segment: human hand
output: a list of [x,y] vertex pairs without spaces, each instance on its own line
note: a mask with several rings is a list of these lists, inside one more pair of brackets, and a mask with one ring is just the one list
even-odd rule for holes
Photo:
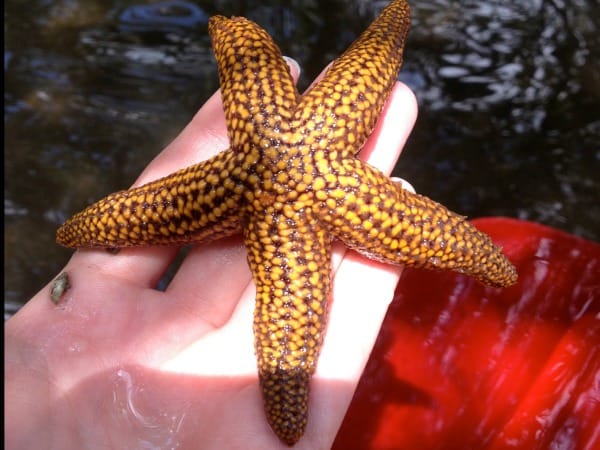
[[[5,325],[5,442],[8,448],[216,448],[273,449],[286,448],[271,430],[264,416],[253,349],[252,320],[255,292],[242,239],[237,236],[193,247],[164,293],[154,289],[179,250],[171,247],[125,248],[115,255],[99,250],[77,250],[66,266],[71,286],[56,307],[50,300],[50,283],[32,299]],[[309,418],[306,433],[294,448],[319,449],[330,448],[345,414],[392,297],[401,269],[371,261],[335,244],[332,265],[334,278],[328,328],[317,369],[311,383]],[[210,98],[178,137],[146,169],[136,183],[137,186],[214,155],[228,146],[219,93]],[[361,152],[361,158],[389,174],[416,119],[416,102],[408,87],[397,83],[372,134]]]

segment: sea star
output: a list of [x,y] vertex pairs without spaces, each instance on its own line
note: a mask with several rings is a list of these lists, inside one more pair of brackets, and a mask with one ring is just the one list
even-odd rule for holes
[[114,193],[72,217],[57,232],[57,242],[68,247],[118,247],[202,243],[242,231],[257,292],[254,320],[255,348],[267,419],[278,436],[289,445],[294,445],[306,428],[309,382],[316,365],[324,333],[330,284],[331,243],[334,237],[367,257],[394,264],[456,270],[471,275],[492,286],[508,286],[516,281],[516,271],[490,239],[458,215],[426,197],[410,193],[372,167],[355,157],[371,132],[400,70],[405,39],[410,25],[409,7],[405,0],[394,0],[330,68],[323,79],[302,96],[297,92],[282,53],[267,33],[256,24],[243,18],[211,17],[209,31],[217,61],[230,148],[210,159],[139,187]]

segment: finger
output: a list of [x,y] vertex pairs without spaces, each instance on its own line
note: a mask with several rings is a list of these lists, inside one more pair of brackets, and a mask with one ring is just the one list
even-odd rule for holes
[[227,133],[220,91],[217,91],[207,100],[180,134],[152,161],[133,185],[138,186],[162,177],[188,166],[205,160],[224,150],[228,147]]
[[251,280],[252,276],[246,260],[246,250],[241,235],[223,239],[204,245],[192,248],[166,291],[172,308],[176,308],[182,313],[194,315],[214,328],[220,328],[229,318],[242,293]]
[[[327,332],[313,384],[313,418],[309,421],[307,433],[328,431],[333,438],[343,419],[376,339],[399,278],[401,267],[388,265],[369,260],[353,252],[347,251],[336,272],[333,285],[333,296]],[[392,92],[373,133],[365,145],[361,157],[387,174],[391,172],[416,120],[417,108],[415,96],[405,85],[398,83]]]
[[[325,354],[344,355],[345,342],[364,343],[359,347],[365,351],[354,353],[354,370],[340,370],[340,375],[348,376],[357,381],[367,359],[390,301],[401,271],[401,267],[377,263],[352,252],[347,252],[335,276],[330,326],[328,330],[328,340],[323,350]],[[365,146],[367,161],[387,174],[391,172],[404,146],[416,119],[417,109],[416,100],[411,90],[401,83],[397,83],[386,105],[374,131]],[[356,333],[356,329],[352,324],[357,325],[356,319],[360,319],[360,333]],[[333,357],[334,361],[340,358]],[[336,317],[340,318],[334,323]]]
[[417,116],[417,102],[414,93],[403,83],[397,82],[384,106],[374,129],[359,155],[360,159],[379,169],[387,175],[391,173],[402,151],[411,132]]
[[[390,175],[406,143],[417,117],[417,102],[414,93],[403,83],[397,82],[384,106],[374,129],[359,154],[359,158],[382,171],[386,175]],[[336,242],[333,252],[333,266],[335,271],[339,265],[341,260],[346,252],[346,247]]]

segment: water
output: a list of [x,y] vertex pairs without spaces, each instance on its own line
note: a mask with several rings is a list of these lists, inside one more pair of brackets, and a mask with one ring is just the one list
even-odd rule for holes
[[[183,2],[37,0],[25,3],[13,0],[5,5],[5,318],[58,273],[72,252],[54,244],[54,232],[63,219],[110,192],[130,186],[143,167],[174,137],[217,86],[217,77],[205,25],[208,17],[216,13],[247,16],[265,26],[287,55],[292,55],[303,65],[303,86],[348,45],[386,2],[357,1],[305,2]],[[540,2],[423,0],[413,3],[413,24],[401,78],[417,92],[421,110],[416,128],[395,172],[411,181],[417,190],[470,217],[500,215],[523,218],[557,227],[592,240],[600,241],[600,182],[600,32],[599,28],[600,6],[595,0]]]

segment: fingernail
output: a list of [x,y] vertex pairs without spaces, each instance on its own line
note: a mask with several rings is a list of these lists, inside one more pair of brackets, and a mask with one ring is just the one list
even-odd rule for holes
[[413,186],[407,181],[401,178],[397,177],[390,177],[393,182],[401,185],[403,189],[405,189],[413,193],[417,193],[416,192]]
[[299,77],[301,73],[301,68],[299,64],[296,60],[292,58],[287,56],[283,56],[284,60],[286,61],[292,72],[293,73],[297,73],[298,78]]

